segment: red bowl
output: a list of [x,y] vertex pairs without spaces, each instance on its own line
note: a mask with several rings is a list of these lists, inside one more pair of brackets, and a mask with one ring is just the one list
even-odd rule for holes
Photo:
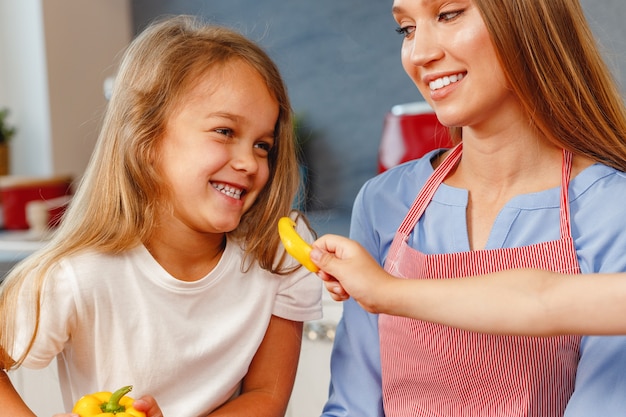
[[[46,201],[65,196],[71,195],[71,177],[33,178],[5,177],[0,182],[0,194],[2,205],[4,221],[4,228],[12,230],[28,229],[29,227],[26,217],[26,204],[31,201],[36,200]],[[57,226],[59,217],[65,208],[65,204],[51,210],[50,221],[50,227]]]

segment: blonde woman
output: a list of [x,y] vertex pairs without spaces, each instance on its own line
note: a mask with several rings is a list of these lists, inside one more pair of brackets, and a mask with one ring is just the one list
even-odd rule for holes
[[[302,321],[321,317],[319,281],[303,268],[297,268],[283,253],[274,227],[280,217],[288,215],[299,183],[289,99],[277,68],[263,50],[236,32],[181,16],[154,23],[134,40],[123,58],[93,158],[57,233],[47,247],[19,265],[4,281],[0,300],[2,369],[8,370],[20,365],[39,369],[57,357],[66,413],[82,395],[132,385],[137,407],[150,417],[165,416],[284,416],[294,379],[300,350]],[[14,391],[4,371],[0,376],[1,414],[16,417],[33,415]]]
[[[449,126],[458,145],[451,150],[441,149],[388,171],[364,184],[354,203],[350,234],[389,274],[405,278],[434,279],[483,275],[514,268],[546,270],[565,274],[626,272],[626,215],[621,196],[626,195],[626,111],[623,100],[603,60],[577,0],[393,0],[392,13],[402,37],[401,60],[404,69],[445,126]],[[323,416],[393,417],[398,416],[533,416],[537,417],[622,416],[626,407],[626,379],[622,376],[626,363],[626,338],[565,335],[541,338],[477,333],[389,314],[370,315],[353,300],[347,300],[337,332],[332,355],[330,395]]]

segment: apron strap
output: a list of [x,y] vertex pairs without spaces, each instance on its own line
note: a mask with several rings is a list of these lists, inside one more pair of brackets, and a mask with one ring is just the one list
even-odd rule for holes
[[[406,241],[417,222],[424,212],[439,186],[458,163],[461,157],[462,151],[462,142],[452,148],[448,156],[434,171],[418,194],[404,220],[400,226],[398,231]],[[562,175],[561,182],[560,205],[560,233],[562,239],[571,236],[569,192],[569,186],[573,156],[570,151],[563,149]]]
[[573,153],[563,148],[562,178],[561,187],[560,214],[560,228],[561,238],[571,237],[570,211],[569,192],[569,187],[573,157]]
[[440,185],[450,172],[459,162],[462,152],[462,142],[452,148],[447,158],[436,168],[418,194],[404,220],[397,231],[407,238],[422,215]]

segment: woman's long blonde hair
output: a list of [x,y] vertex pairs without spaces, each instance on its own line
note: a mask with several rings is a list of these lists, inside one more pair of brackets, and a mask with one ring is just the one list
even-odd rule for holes
[[187,16],[178,16],[156,22],[143,31],[129,46],[123,57],[96,146],[87,168],[60,226],[47,246],[15,267],[0,288],[0,332],[1,368],[8,369],[21,363],[25,355],[14,361],[7,353],[14,342],[13,320],[3,319],[14,315],[18,293],[26,276],[36,274],[31,291],[34,295],[33,314],[37,323],[39,314],[39,296],[44,276],[63,257],[88,249],[110,253],[118,253],[136,246],[150,236],[160,204],[168,204],[168,192],[157,169],[149,162],[156,160],[160,139],[164,132],[167,117],[199,77],[234,60],[246,62],[260,74],[279,105],[279,117],[276,125],[275,142],[269,156],[270,177],[266,186],[232,235],[245,243],[246,258],[257,260],[262,267],[277,273],[283,273],[282,262],[275,262],[279,239],[275,226],[279,218],[289,214],[300,180],[297,162],[291,108],[286,87],[276,65],[260,47],[233,30],[203,23],[199,19]]
[[[578,0],[474,0],[483,17],[501,64],[511,87],[520,100],[536,129],[550,141],[558,146],[626,172],[626,109],[618,88],[604,60]],[[460,141],[460,129],[452,128],[452,136]]]

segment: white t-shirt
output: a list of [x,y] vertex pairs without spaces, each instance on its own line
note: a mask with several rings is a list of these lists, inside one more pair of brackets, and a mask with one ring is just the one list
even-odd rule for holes
[[194,282],[184,282],[176,279],[163,269],[143,246],[118,255],[106,255],[90,252],[66,258],[48,278],[41,314],[41,322],[37,340],[23,366],[31,368],[45,367],[56,356],[58,361],[60,382],[67,412],[82,395],[100,391],[113,391],[125,385],[133,385],[132,397],[137,398],[144,394],[154,395],[166,416],[187,417],[205,415],[238,393],[240,382],[247,372],[248,367],[263,338],[272,314],[295,322],[321,318],[321,281],[303,267],[288,276],[273,275],[256,264],[246,273],[242,272],[242,251],[236,242],[229,239],[219,264],[206,277]]

